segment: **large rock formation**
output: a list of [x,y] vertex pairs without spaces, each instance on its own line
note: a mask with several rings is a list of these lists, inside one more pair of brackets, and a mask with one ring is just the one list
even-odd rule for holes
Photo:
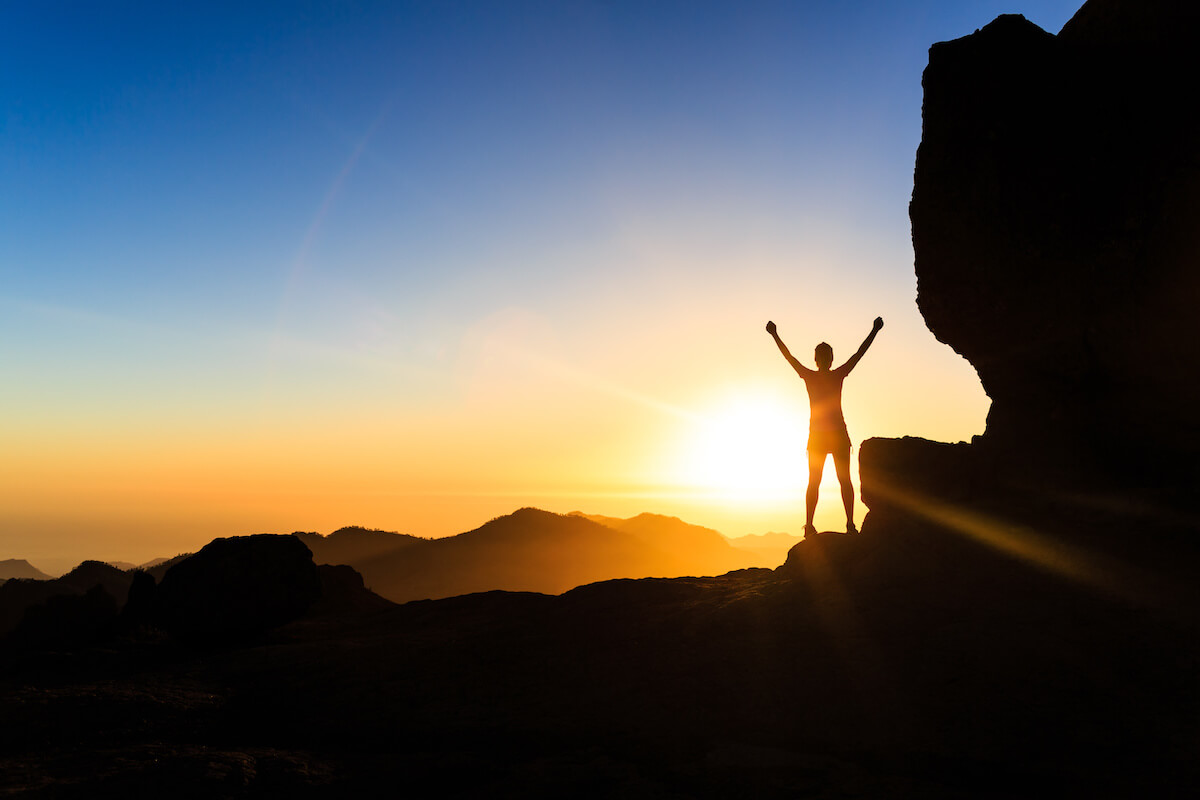
[[[155,622],[171,633],[188,638],[217,639],[254,635],[296,619],[307,611],[321,595],[321,580],[311,553],[299,539],[284,535],[256,535],[215,539],[194,555],[172,566],[154,593],[152,614]],[[141,603],[141,591],[136,593]]]
[[1194,456],[1200,449],[1200,339],[1191,327],[1200,301],[1200,112],[1194,94],[1200,67],[1190,44],[1200,28],[1200,4],[1171,0],[1090,0],[1055,37],[1015,14],[1001,17],[970,36],[932,46],[924,79],[923,136],[917,158],[911,212],[919,307],[933,333],[973,363],[992,402],[985,433],[966,452],[882,441],[863,448],[864,499],[880,498],[869,480],[911,480],[913,463],[930,458],[968,483],[1074,486],[1179,487],[1195,478]]

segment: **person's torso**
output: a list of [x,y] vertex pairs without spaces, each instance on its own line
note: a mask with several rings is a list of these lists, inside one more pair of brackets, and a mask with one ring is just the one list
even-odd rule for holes
[[810,431],[819,431],[841,430],[845,428],[845,424],[841,406],[841,395],[844,376],[832,370],[811,372],[805,379],[806,386],[810,401]]

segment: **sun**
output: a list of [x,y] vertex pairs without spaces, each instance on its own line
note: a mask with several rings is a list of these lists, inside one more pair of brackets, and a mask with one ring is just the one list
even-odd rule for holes
[[712,493],[727,501],[745,504],[786,501],[793,498],[802,490],[807,478],[805,455],[807,425],[803,411],[773,395],[763,394],[732,397],[697,417],[682,452],[677,477],[681,484]]

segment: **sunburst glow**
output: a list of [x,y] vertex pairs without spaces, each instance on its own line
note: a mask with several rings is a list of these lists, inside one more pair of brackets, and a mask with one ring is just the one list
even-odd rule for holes
[[684,447],[679,470],[679,479],[682,484],[711,491],[727,500],[744,503],[776,501],[794,497],[803,488],[807,475],[804,455],[807,430],[804,411],[769,395],[736,397],[701,415],[694,424],[691,441]]

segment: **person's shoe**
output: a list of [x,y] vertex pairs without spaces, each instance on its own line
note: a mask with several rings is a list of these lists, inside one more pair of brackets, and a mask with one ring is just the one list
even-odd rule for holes
[[858,529],[852,521],[848,521],[846,527],[846,534],[855,534],[859,533]]
[[806,524],[804,527],[804,539],[809,539],[816,536],[817,532],[814,526],[810,524]]

